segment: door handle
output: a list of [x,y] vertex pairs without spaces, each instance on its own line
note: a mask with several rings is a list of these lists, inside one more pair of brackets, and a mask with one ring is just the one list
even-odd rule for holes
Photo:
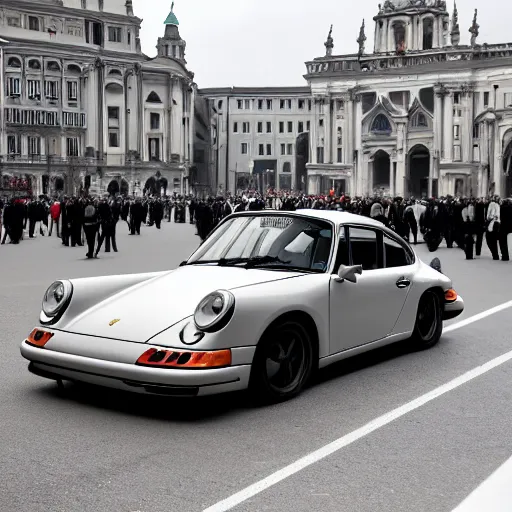
[[404,289],[410,286],[411,282],[407,279],[403,277],[396,282],[396,286],[401,289]]

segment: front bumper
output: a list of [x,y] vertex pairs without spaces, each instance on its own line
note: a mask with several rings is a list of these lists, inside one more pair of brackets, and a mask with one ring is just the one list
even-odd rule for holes
[[464,302],[462,297],[458,296],[454,302],[446,303],[445,304],[443,320],[449,320],[457,317],[463,313],[464,309]]
[[[29,369],[33,374],[54,380],[66,380],[80,382],[133,392],[173,396],[202,396],[246,389],[248,386],[254,347],[245,347],[232,349],[233,366],[215,369],[199,369],[153,368],[134,365],[135,362],[144,351],[152,347],[145,344],[121,342],[88,337],[85,341],[81,335],[67,333],[58,333],[48,344],[48,348],[37,348],[23,342],[21,346],[21,355],[30,362]],[[64,348],[63,339],[67,341],[66,345],[69,352],[70,340],[75,337],[80,338],[81,344],[76,345],[77,352],[82,346],[82,354],[70,354],[58,348]],[[104,358],[93,357],[94,345],[100,350],[101,343],[108,346],[108,350],[98,351]],[[117,360],[106,360],[114,358],[114,353]]]

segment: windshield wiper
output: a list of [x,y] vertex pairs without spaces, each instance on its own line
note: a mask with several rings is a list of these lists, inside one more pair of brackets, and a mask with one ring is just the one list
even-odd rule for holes
[[279,265],[281,267],[288,268],[287,266],[292,262],[288,261],[283,261],[278,257],[268,256],[259,257],[247,258],[244,268],[248,269],[252,268],[256,268],[261,265],[267,267],[271,264]]
[[291,262],[284,261],[277,257],[269,256],[265,256],[261,257],[248,257],[226,258],[222,258],[215,260],[201,260],[185,264],[188,265],[193,265],[214,264],[225,267],[244,264],[245,269],[255,268],[260,265],[278,264],[284,266],[285,266]]
[[222,258],[213,260],[200,260],[189,263],[186,263],[186,265],[198,265],[215,264],[219,266],[228,266],[240,264],[245,263],[252,258],[243,258],[237,257],[239,258]]

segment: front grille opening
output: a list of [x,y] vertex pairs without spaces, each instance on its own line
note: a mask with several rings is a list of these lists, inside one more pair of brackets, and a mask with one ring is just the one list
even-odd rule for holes
[[177,364],[182,365],[183,365],[189,362],[191,358],[191,354],[189,353],[183,353],[178,359]]
[[168,354],[164,351],[159,351],[155,353],[148,358],[148,362],[157,363],[161,362],[165,357]]

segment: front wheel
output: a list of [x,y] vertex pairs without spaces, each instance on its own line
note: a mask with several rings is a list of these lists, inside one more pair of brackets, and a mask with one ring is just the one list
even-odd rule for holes
[[267,331],[257,347],[252,367],[249,391],[255,401],[259,403],[275,403],[287,400],[296,396],[300,393],[310,376],[313,368],[313,350],[310,337],[306,329],[300,324],[294,321],[287,320],[272,327]]
[[419,301],[416,321],[412,337],[412,341],[415,347],[420,350],[431,348],[437,344],[441,338],[443,327],[443,315],[442,304],[439,296],[436,292],[429,290],[423,294]]

